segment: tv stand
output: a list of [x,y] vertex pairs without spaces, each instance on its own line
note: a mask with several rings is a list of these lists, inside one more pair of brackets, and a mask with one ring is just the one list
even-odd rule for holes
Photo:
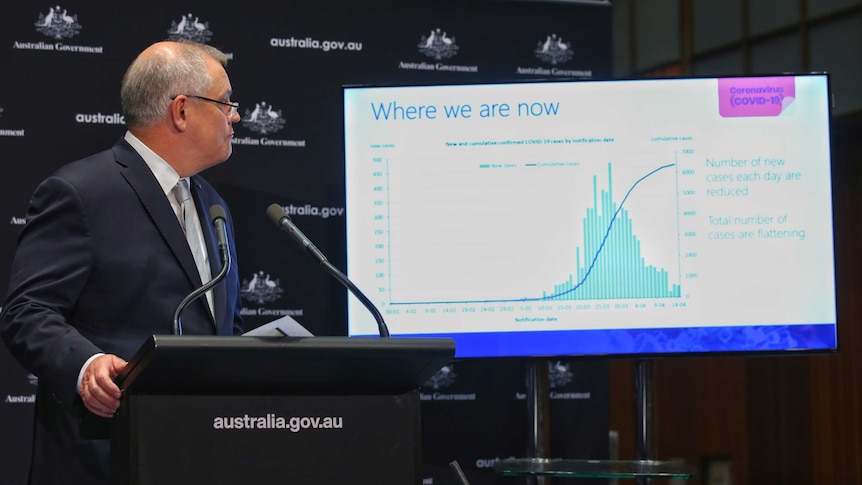
[[528,369],[528,410],[531,420],[531,428],[528,458],[513,458],[499,461],[493,468],[497,473],[508,476],[546,477],[571,478],[627,478],[636,479],[639,485],[646,485],[654,478],[688,479],[694,474],[694,468],[681,461],[659,461],[655,459],[656,453],[653,436],[654,360],[649,358],[639,358],[634,360],[637,438],[637,460],[609,460],[555,459],[547,458],[546,423],[548,391],[547,376],[547,367],[544,361],[533,359]]

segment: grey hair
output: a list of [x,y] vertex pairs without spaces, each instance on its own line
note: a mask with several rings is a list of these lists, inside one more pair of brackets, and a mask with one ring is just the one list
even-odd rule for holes
[[126,126],[130,128],[152,126],[164,117],[170,103],[170,97],[183,94],[202,95],[212,88],[213,82],[207,71],[206,56],[214,59],[225,67],[227,63],[227,57],[223,52],[209,45],[182,40],[173,42],[175,48],[170,52],[159,50],[148,56],[140,56],[130,65],[123,78],[121,88],[121,100]]

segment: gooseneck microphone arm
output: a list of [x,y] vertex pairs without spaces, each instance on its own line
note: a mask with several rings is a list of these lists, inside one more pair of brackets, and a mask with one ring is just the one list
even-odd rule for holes
[[292,221],[279,204],[271,204],[267,210],[267,214],[276,225],[290,234],[292,238],[318,261],[323,267],[355,296],[373,316],[377,324],[380,337],[390,337],[388,328],[380,312],[374,305],[344,274],[331,264],[318,248],[309,240],[305,236]]
[[182,335],[182,331],[181,314],[187,305],[204,294],[223,279],[229,271],[231,263],[231,257],[227,241],[226,226],[226,216],[224,208],[220,205],[212,205],[209,211],[210,218],[216,230],[217,243],[222,264],[222,269],[216,276],[202,286],[196,289],[182,300],[176,308],[173,317],[173,335]]

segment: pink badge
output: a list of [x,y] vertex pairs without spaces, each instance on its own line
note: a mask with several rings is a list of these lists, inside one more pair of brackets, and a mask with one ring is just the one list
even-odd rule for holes
[[718,79],[719,108],[720,116],[726,117],[777,116],[795,100],[795,78],[791,76],[785,77],[758,77],[724,78]]

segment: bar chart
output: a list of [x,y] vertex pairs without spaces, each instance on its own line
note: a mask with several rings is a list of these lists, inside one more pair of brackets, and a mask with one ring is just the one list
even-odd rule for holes
[[[521,303],[572,300],[617,300],[681,297],[678,206],[675,162],[656,166],[645,163],[616,166],[599,158],[581,157],[563,162],[518,161],[512,158],[478,165],[451,159],[422,164],[428,168],[401,170],[396,159],[382,159],[379,211],[373,221],[379,258],[374,258],[379,293],[388,307]],[[621,180],[619,194],[614,194],[615,178]],[[651,241],[644,245],[636,227]],[[675,160],[671,153],[656,158]],[[637,213],[638,225],[633,221],[632,212]]]
[[[544,293],[540,300],[581,300],[631,298],[668,298],[681,297],[680,282],[669,283],[670,276],[666,269],[647,264],[641,252],[641,245],[637,235],[633,233],[629,211],[622,205],[636,186],[660,170],[673,169],[674,165],[670,164],[659,167],[640,179],[627,192],[621,203],[615,202],[610,182],[606,189],[598,189],[598,178],[594,176],[594,205],[589,208],[583,222],[585,236],[582,247],[577,248],[578,269],[576,275],[571,275],[567,281],[554,287],[553,291]],[[608,165],[608,179],[612,180],[612,167]]]

